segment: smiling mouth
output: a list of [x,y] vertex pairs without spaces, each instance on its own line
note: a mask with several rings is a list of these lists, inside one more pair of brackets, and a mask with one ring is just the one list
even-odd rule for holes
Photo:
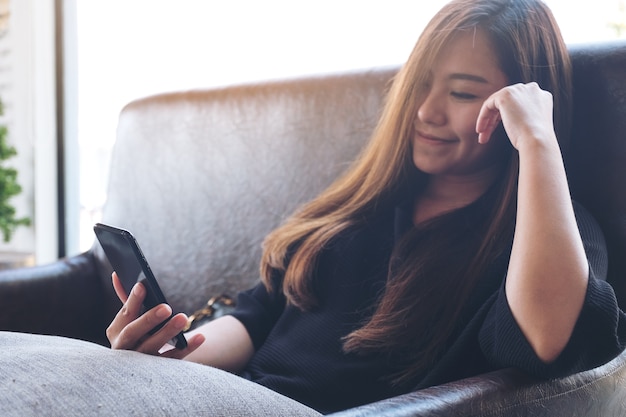
[[416,135],[418,139],[424,142],[436,144],[451,144],[456,142],[456,140],[452,139],[441,138],[436,136],[431,135],[418,131],[416,131]]

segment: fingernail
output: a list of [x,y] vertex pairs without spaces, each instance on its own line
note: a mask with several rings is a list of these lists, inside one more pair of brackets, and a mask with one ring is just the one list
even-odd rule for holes
[[133,291],[136,296],[143,296],[144,292],[144,286],[138,283],[134,285],[133,290]]
[[182,329],[186,326],[187,322],[186,318],[183,314],[179,313],[172,317],[171,322],[170,320],[171,325],[175,328]]
[[169,317],[170,313],[170,309],[166,306],[162,306],[157,309],[156,314],[157,318],[162,319]]

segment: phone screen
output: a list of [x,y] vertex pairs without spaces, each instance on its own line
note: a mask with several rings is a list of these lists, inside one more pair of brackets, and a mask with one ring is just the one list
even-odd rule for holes
[[[129,231],[111,226],[98,223],[94,227],[95,234],[113,268],[117,274],[126,293],[128,295],[137,282],[141,282],[146,287],[146,296],[144,300],[142,313],[162,303],[167,303],[153,273],[136,240]],[[177,348],[182,349],[188,345],[181,331],[171,343]],[[162,327],[167,320],[151,330],[152,334]]]

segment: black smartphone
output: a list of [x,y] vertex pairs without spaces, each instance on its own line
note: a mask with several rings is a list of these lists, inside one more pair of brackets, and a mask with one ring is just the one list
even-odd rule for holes
[[[146,290],[142,313],[162,303],[167,303],[165,296],[161,290],[153,273],[135,238],[129,231],[108,225],[98,223],[93,226],[97,238],[114,270],[117,274],[126,293],[128,296],[136,282],[142,282]],[[187,345],[187,340],[181,331],[170,343],[179,349],[184,349]],[[162,327],[169,319],[152,329],[150,333],[154,333]]]

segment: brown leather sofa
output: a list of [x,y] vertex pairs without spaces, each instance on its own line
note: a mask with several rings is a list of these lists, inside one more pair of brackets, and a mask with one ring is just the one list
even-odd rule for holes
[[[388,68],[200,91],[191,91],[160,95],[131,102],[120,115],[117,139],[111,162],[110,184],[102,221],[132,230],[136,236],[175,310],[189,313],[202,306],[212,296],[223,293],[232,294],[253,284],[257,279],[261,239],[297,207],[327,186],[353,159],[367,139],[380,110],[385,89],[397,68]],[[626,299],[626,42],[571,46],[575,75],[575,114],[572,148],[566,159],[573,195],[595,215],[605,233],[609,251],[609,278],[624,308]],[[566,378],[539,382],[511,368],[435,387],[339,413],[345,416],[626,416],[626,352],[604,366]],[[111,268],[96,243],[90,251],[48,265],[0,272],[0,329],[67,336],[106,344],[104,329],[120,306],[110,285]]]

